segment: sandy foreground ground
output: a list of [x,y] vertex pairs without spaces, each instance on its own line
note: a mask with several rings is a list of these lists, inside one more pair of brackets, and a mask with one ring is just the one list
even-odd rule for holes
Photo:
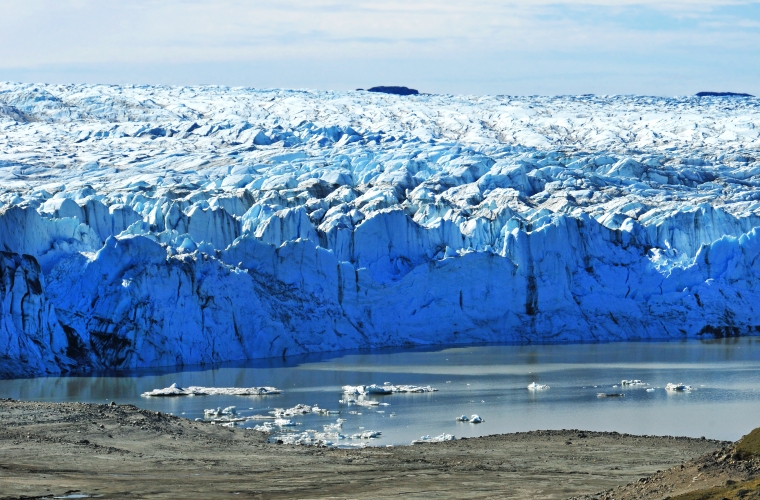
[[[730,443],[709,440],[575,431],[536,431],[421,445],[346,450],[266,443],[267,435],[246,429],[232,429],[145,410],[129,405],[105,405],[70,403],[41,403],[0,400],[0,498],[48,498],[76,494],[115,498],[493,498],[560,499],[577,496],[587,498],[663,498],[670,494],[664,484],[677,480],[665,474],[681,474],[693,488],[721,484],[740,472],[717,472],[696,486],[692,479],[708,461],[717,462],[723,455],[726,468],[732,460],[725,458]],[[753,477],[750,469],[743,477]]]

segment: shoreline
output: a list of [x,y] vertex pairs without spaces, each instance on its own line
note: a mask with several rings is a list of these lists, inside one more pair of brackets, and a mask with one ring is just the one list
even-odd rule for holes
[[640,436],[611,432],[565,431],[535,431],[461,439],[440,443],[349,449],[267,443],[268,435],[253,430],[228,428],[126,405],[79,403],[53,403],[0,400],[0,498],[48,498],[68,494],[100,495],[104,498],[177,498],[177,491],[186,496],[265,498],[389,498],[401,495],[411,498],[535,498],[558,499],[591,495],[624,485],[729,446],[730,442],[686,437]]

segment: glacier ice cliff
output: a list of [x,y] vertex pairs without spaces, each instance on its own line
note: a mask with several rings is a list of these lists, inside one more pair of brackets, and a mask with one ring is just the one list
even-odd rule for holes
[[760,99],[664,98],[625,96],[489,97],[270,90],[219,87],[71,86],[0,83],[0,377],[27,376],[87,369],[113,369],[195,364],[368,347],[508,341],[551,342],[586,340],[667,339],[757,334],[760,322]]

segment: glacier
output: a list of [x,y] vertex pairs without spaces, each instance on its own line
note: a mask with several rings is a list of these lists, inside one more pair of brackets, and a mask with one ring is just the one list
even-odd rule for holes
[[415,95],[243,88],[25,84],[0,82],[0,378],[82,371],[177,366],[373,347],[496,342],[550,342],[717,337],[758,334],[760,320],[760,100],[712,97],[568,96],[546,97]]

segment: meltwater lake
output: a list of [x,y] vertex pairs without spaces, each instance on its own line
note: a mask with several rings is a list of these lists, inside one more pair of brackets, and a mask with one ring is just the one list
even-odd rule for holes
[[[291,431],[320,430],[340,417],[345,420],[340,434],[349,435],[371,430],[383,433],[377,439],[347,440],[345,444],[402,445],[426,435],[453,434],[456,438],[542,429],[577,429],[640,434],[672,435],[735,440],[760,425],[760,337],[676,342],[637,342],[553,345],[498,345],[322,354],[204,368],[191,368],[176,372],[145,372],[7,380],[0,381],[0,397],[28,400],[131,404],[192,419],[204,418],[204,409],[235,406],[240,416],[265,414],[275,408],[290,408],[300,403],[342,412],[338,415],[307,414],[290,418],[298,424]],[[273,386],[284,391],[278,395],[256,396],[206,396],[159,398],[140,397],[143,392],[175,384],[180,386],[231,387]],[[367,396],[386,405],[368,408],[341,404],[343,385],[381,385],[386,382],[436,387],[438,392]],[[665,391],[665,384],[681,382],[693,388],[687,392]],[[478,414],[484,423],[455,422],[456,416]],[[648,386],[622,387],[622,379],[641,379]],[[547,390],[531,391],[526,388],[532,381],[550,386]],[[626,397],[598,398],[599,393],[623,393]],[[248,421],[240,427],[251,427],[262,422]]]

